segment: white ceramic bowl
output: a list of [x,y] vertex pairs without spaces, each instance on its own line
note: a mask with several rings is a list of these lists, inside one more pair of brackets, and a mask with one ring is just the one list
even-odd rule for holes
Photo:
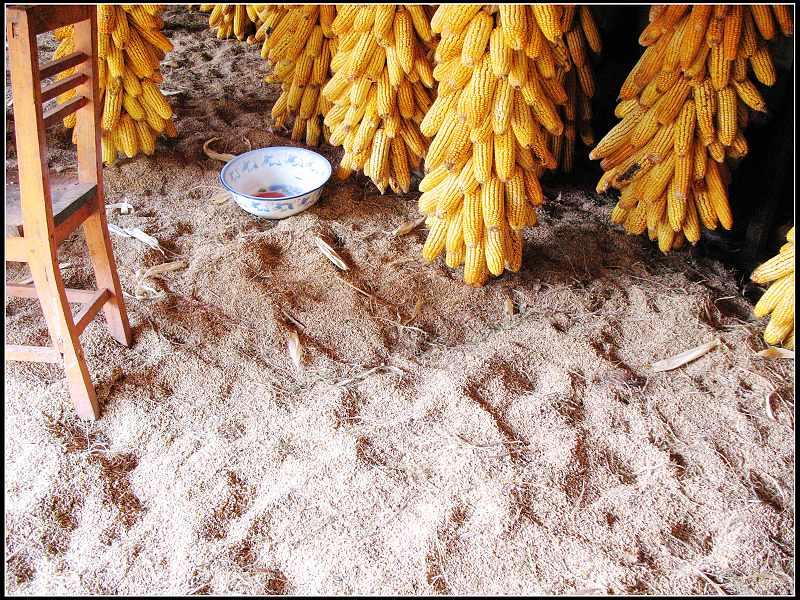
[[[319,198],[323,187],[332,174],[332,167],[328,160],[316,152],[297,147],[267,147],[243,153],[230,160],[220,171],[220,183],[232,194],[237,204],[246,211],[256,216],[272,219],[282,219],[296,214],[315,204]],[[278,192],[285,196],[278,198],[261,198],[253,195],[260,192]]]

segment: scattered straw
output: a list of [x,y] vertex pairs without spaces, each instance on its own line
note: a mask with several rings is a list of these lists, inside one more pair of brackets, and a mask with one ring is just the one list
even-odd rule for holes
[[349,267],[345,262],[335,251],[332,247],[319,236],[314,236],[314,241],[320,252],[338,268],[344,271],[348,271]]
[[236,154],[223,153],[219,153],[209,148],[210,144],[222,138],[215,137],[206,141],[203,146],[203,150],[204,154],[210,158],[224,162],[227,162],[236,157]]
[[770,347],[766,349],[758,352],[757,351],[757,355],[763,358],[770,359],[785,359],[794,360],[795,356],[795,352],[784,348],[774,347]]
[[353,377],[338,381],[335,385],[338,387],[343,387],[362,380],[377,372],[384,371],[390,372],[401,376],[405,373],[403,370],[397,367],[384,364],[369,369]]
[[416,219],[407,221],[403,223],[395,229],[392,233],[392,235],[397,237],[406,235],[421,225],[425,221],[425,217],[421,217]]
[[515,306],[513,301],[510,297],[506,297],[504,301],[504,312],[508,318],[512,317],[515,313]]
[[287,345],[289,354],[296,369],[299,371],[302,367],[303,349],[296,331],[294,330],[289,330],[287,337]]
[[651,365],[651,369],[657,372],[673,370],[693,361],[707,353],[718,346],[720,342],[720,338],[715,338],[714,340],[678,354],[674,356],[657,362]]

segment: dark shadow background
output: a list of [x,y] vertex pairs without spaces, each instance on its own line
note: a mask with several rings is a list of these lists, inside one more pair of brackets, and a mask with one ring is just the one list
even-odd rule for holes
[[[758,264],[775,253],[784,241],[785,233],[794,222],[794,39],[777,35],[770,44],[778,74],[776,83],[771,89],[756,82],[769,108],[768,114],[752,113],[745,135],[750,150],[737,166],[732,165],[732,180],[728,192],[734,216],[734,229],[729,232],[721,229],[711,232],[703,229],[703,237],[692,252],[717,258],[742,271],[749,278],[749,272]],[[592,10],[601,32],[603,43],[602,55],[593,64],[597,88],[593,104],[593,125],[596,142],[619,121],[613,114],[619,87],[644,50],[638,43],[638,36],[648,21],[648,6],[593,6]],[[568,176],[556,175],[552,182],[577,183],[594,187],[602,172],[598,161],[589,161],[587,150],[578,142],[576,147],[575,172]],[[610,195],[602,195],[601,200],[610,203],[615,202]]]

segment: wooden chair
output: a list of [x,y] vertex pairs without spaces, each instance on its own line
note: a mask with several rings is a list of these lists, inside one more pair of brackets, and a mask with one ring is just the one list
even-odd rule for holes
[[[19,176],[18,202],[6,191],[6,222],[19,227],[20,236],[5,237],[5,260],[29,263],[33,285],[6,284],[7,296],[39,298],[52,342],[52,347],[5,345],[6,359],[63,363],[76,411],[81,418],[94,419],[99,416],[99,408],[78,336],[102,309],[112,336],[123,345],[131,345],[131,334],[115,263],[106,220],[102,173],[100,125],[101,111],[97,78],[97,27],[95,6],[38,5],[7,7],[7,36]],[[51,188],[47,159],[46,129],[76,111],[77,182]],[[98,290],[65,289],[57,257],[57,246],[82,224],[97,283]],[[39,65],[36,35],[74,23],[75,52],[58,60]],[[43,103],[74,87],[78,95],[66,104],[44,111]],[[42,87],[41,81],[76,66],[75,74]],[[81,304],[82,308],[74,317],[68,302]]]

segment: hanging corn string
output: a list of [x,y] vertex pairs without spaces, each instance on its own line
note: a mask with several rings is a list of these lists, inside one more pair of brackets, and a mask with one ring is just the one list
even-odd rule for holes
[[317,146],[322,135],[327,141],[329,137],[328,128],[323,126],[323,119],[330,109],[331,103],[320,91],[330,77],[331,56],[336,52],[337,41],[331,28],[336,14],[335,5],[253,5],[256,9],[260,25],[254,36],[254,42],[262,42],[261,55],[271,67],[271,72],[263,79],[269,83],[281,83],[282,92],[273,106],[271,113],[276,126],[281,127],[294,115],[294,122],[290,138],[295,141],[305,140],[307,145]]
[[[590,61],[590,52],[598,56],[602,49],[600,34],[589,6],[564,5],[561,11],[561,29],[564,33],[571,61],[570,67],[567,71],[562,65],[558,66],[556,76],[562,87],[554,88],[551,93],[557,97],[563,87],[566,92],[566,98],[558,96],[560,116],[565,125],[564,132],[560,137],[549,134],[551,149],[562,171],[570,173],[574,165],[576,133],[585,147],[594,146],[594,134],[591,126],[592,112],[592,100],[596,88]],[[544,78],[543,82],[546,86],[550,80]]]
[[[569,95],[564,85],[568,72],[576,70],[564,29],[574,24],[574,8],[554,5],[440,5],[431,22],[432,30],[442,35],[437,49],[434,76],[439,82],[438,95],[421,125],[422,133],[433,138],[425,163],[427,174],[420,184],[419,210],[426,215],[429,231],[422,257],[431,262],[444,251],[446,264],[454,269],[464,264],[464,281],[471,285],[482,285],[490,275],[501,275],[505,269],[516,272],[521,268],[524,229],[538,224],[535,209],[544,199],[538,178],[545,169],[555,169],[559,164],[553,150],[560,146],[566,129],[560,114],[569,115]],[[591,77],[587,62],[583,61],[577,79]],[[594,87],[586,81],[587,91]]]
[[209,28],[216,31],[217,39],[224,39],[234,36],[240,41],[253,41],[252,37],[260,23],[258,19],[257,8],[265,5],[223,4],[201,4],[199,10],[209,13]]
[[760,318],[770,315],[770,320],[764,332],[764,340],[770,345],[781,344],[790,349],[794,349],[794,330],[795,270],[794,266],[795,256],[794,226],[787,232],[787,241],[781,248],[777,255],[758,267],[751,275],[751,279],[756,283],[769,286],[754,308],[755,315]]
[[732,229],[733,218],[727,195],[729,176],[725,158],[739,159],[749,151],[744,133],[751,110],[766,112],[766,105],[751,76],[768,87],[777,79],[768,44],[777,34],[792,35],[792,20],[786,5],[654,5],[650,10],[650,22],[640,35],[640,44],[648,47],[622,86],[615,115],[622,120],[594,148],[589,157],[600,160],[604,173],[597,186],[598,193],[613,187],[622,193],[612,213],[612,221],[623,224],[628,233],[638,235],[646,232],[664,253],[682,246],[686,240],[695,245],[701,237],[701,227]]
[[434,84],[431,60],[433,41],[429,15],[430,8],[419,5],[341,5],[332,26],[333,34],[339,37],[338,48],[331,61],[332,76],[323,89],[323,93],[333,105],[325,117],[325,123],[330,129],[330,144],[344,147],[345,153],[337,171],[337,178],[346,178],[354,171],[362,170],[375,184],[382,193],[389,187],[395,192],[409,192],[411,185],[411,169],[419,169],[429,143],[420,132],[419,125],[432,102],[431,91]]
[[[172,50],[172,44],[161,32],[163,21],[160,16],[164,9],[163,5],[116,5],[102,4],[97,6],[98,21],[98,82],[100,90],[98,101],[103,104],[102,122],[102,148],[103,162],[113,165],[119,152],[132,159],[140,151],[148,155],[154,154],[156,139],[161,132],[173,138],[176,134],[171,108],[158,86],[164,81],[160,71],[160,63],[166,53]],[[60,43],[53,57],[54,61],[74,52],[73,26],[68,26],[56,30],[54,34]],[[75,96],[77,91],[73,89],[58,96],[56,102],[65,103]],[[64,119],[64,127],[74,128],[77,116],[73,113]],[[75,74],[75,67],[59,73],[55,78],[59,80]]]

